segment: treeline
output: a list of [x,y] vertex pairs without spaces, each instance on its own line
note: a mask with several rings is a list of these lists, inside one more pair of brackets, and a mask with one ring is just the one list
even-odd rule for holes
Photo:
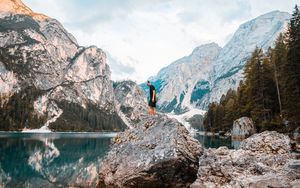
[[262,49],[257,47],[246,64],[244,71],[244,81],[241,82],[237,90],[230,89],[227,94],[222,96],[219,103],[210,103],[208,111],[204,119],[204,126],[207,131],[227,131],[231,129],[234,120],[244,116],[251,117],[255,123],[259,132],[266,130],[276,130],[282,132],[289,132],[300,126],[300,13],[298,7],[296,6],[288,27],[288,31],[284,34],[280,34],[275,43],[274,48],[269,48],[267,52],[263,53]]
[[[63,100],[61,101],[55,101],[59,108],[63,110],[63,112],[57,120],[49,125],[49,129],[56,131],[122,131],[127,127],[123,121],[116,112],[110,112],[100,109],[97,105],[90,103],[86,103],[87,107],[85,108],[78,104]],[[34,101],[36,101],[38,97],[44,95],[45,91],[40,90],[32,86],[28,86],[10,97],[0,96],[0,131],[19,131],[25,128],[35,129],[39,128],[45,124],[49,118],[47,115],[41,116],[37,115],[34,109]]]
[[22,130],[24,127],[29,128],[38,128],[46,122],[47,117],[40,117],[34,113],[34,105],[33,107],[34,102],[39,96],[43,94],[43,91],[39,90],[33,86],[29,86],[17,93],[16,93],[8,99],[4,96],[0,96],[0,131],[11,131]]
[[85,108],[78,104],[64,100],[60,101],[55,101],[59,108],[63,110],[63,112],[59,118],[55,122],[51,123],[49,127],[53,130],[58,131],[122,131],[126,129],[126,125],[116,112],[111,112],[100,109],[98,106],[92,103],[87,103]]

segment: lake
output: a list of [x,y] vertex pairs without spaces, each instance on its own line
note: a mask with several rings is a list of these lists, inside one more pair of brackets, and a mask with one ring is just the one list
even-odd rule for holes
[[[99,169],[101,160],[105,154],[109,151],[111,140],[117,133],[46,133],[42,134],[36,133],[10,133],[0,132],[0,187],[57,187],[80,186],[96,186],[92,183],[97,181],[98,177],[97,173]],[[196,135],[195,138],[199,140],[206,148],[211,147],[215,148],[224,145],[230,148],[233,147],[230,139],[210,136]]]

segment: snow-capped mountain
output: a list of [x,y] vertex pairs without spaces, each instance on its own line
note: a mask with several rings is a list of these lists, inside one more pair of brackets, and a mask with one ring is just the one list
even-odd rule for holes
[[109,66],[106,62],[106,54],[100,49],[94,46],[86,47],[82,47],[78,45],[76,39],[69,33],[68,33],[58,21],[41,14],[34,13],[19,0],[0,0],[0,7],[0,112],[1,124],[0,128],[3,130],[19,130],[25,128],[39,128],[43,125],[43,129],[66,130],[82,130],[86,131],[107,130],[123,130],[126,126],[118,115]]
[[[182,58],[172,63],[168,66],[160,70],[156,76],[149,78],[158,89],[159,95],[159,99],[158,104],[161,111],[169,112],[182,113],[189,109],[196,107],[202,109],[206,109],[209,103],[215,101],[219,101],[220,97],[230,88],[236,89],[243,77],[243,68],[255,47],[257,46],[266,50],[273,45],[279,33],[284,31],[290,17],[290,13],[274,11],[258,17],[245,23],[240,26],[231,39],[223,48],[214,43],[202,45],[196,48],[191,55]],[[147,88],[143,83],[143,88]]]
[[[196,99],[199,94],[194,92],[195,89],[198,89],[198,85],[201,84],[208,83],[209,74],[212,70],[212,63],[215,61],[219,54],[221,49],[216,43],[212,43],[208,44],[202,45],[194,49],[192,53],[188,56],[182,58],[174,62],[168,66],[160,70],[157,76],[148,79],[151,80],[153,85],[155,85],[158,92],[158,104],[161,110],[166,112],[170,112],[174,110],[176,112],[180,112],[185,111],[189,109],[191,103]],[[142,85],[143,88],[147,89],[147,85]],[[206,87],[202,89],[206,92]]]
[[[287,27],[288,22],[290,18],[290,14],[285,12],[274,11],[269,13],[262,15],[241,25],[235,33],[232,38],[223,48],[217,60],[213,65],[213,70],[210,75],[211,91],[207,97],[209,102],[217,101],[221,98],[222,94],[224,94],[231,88],[236,89],[243,78],[243,69],[248,59],[257,45],[259,47],[266,51],[271,45],[272,47],[276,39],[281,32],[284,32]],[[204,100],[199,103],[200,107],[206,107],[207,103]]]

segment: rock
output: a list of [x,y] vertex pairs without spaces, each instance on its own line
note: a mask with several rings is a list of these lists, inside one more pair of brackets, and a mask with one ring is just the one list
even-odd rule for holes
[[[243,185],[239,187],[259,188],[265,188],[269,187],[276,188],[287,188],[291,187],[291,186],[287,177],[278,176],[275,174],[271,174],[269,175],[259,176],[255,176],[248,178],[243,179],[242,181],[238,184]],[[236,186],[240,186],[237,184],[236,184]]]
[[290,138],[287,136],[274,131],[266,131],[259,134],[256,134],[243,141],[240,146],[241,149],[257,152],[279,154],[284,154],[289,153],[291,149],[290,144]]
[[288,167],[292,169],[294,169],[300,173],[300,160],[292,160],[288,163]]
[[159,115],[154,117],[144,116],[135,129],[131,129],[119,134],[114,138],[111,150],[103,160],[100,170],[100,179],[98,187],[184,187],[188,186],[196,180],[199,163],[198,160],[203,151],[201,146],[198,141],[191,137],[185,127],[174,119],[170,119],[165,116]]
[[298,144],[300,144],[300,127],[297,127],[294,131],[292,135],[293,140]]
[[245,188],[276,187],[300,187],[296,184],[300,178],[299,166],[300,160],[296,160],[290,152],[289,137],[279,133],[266,131],[262,133],[253,135],[242,142],[239,150],[231,150],[226,147],[221,147],[217,149],[209,149],[205,150],[199,161],[198,179],[191,185],[192,188],[201,187],[232,187],[237,188],[241,187]]
[[114,92],[117,103],[118,112],[124,121],[125,122],[127,123],[129,127],[134,127],[140,120],[142,115],[147,114],[147,107],[148,107],[146,94],[142,88],[134,82],[127,80],[129,81],[114,82]]
[[232,131],[232,139],[243,139],[250,136],[256,132],[256,130],[253,122],[251,118],[246,117],[242,117],[234,121]]

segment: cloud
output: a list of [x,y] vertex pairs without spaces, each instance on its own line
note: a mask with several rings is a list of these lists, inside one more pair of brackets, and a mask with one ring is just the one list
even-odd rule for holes
[[111,56],[108,52],[106,52],[107,56],[107,63],[109,64],[112,74],[112,79],[115,80],[120,80],[131,77],[129,76],[135,73],[135,71],[136,71],[134,66],[122,63],[121,61],[116,58]]
[[149,77],[154,75],[163,67],[178,59],[191,53],[195,47],[208,42],[216,42],[222,46],[228,41],[240,24],[261,15],[274,10],[278,10],[292,12],[294,5],[300,0],[232,0],[228,1],[220,0],[213,0],[209,1],[205,0],[138,0],[65,0],[24,0],[33,10],[44,13],[59,20],[67,29],[71,33],[76,37],[80,45],[96,45],[108,52],[113,57],[110,64],[114,80],[115,79],[129,78],[139,82],[143,82]]

